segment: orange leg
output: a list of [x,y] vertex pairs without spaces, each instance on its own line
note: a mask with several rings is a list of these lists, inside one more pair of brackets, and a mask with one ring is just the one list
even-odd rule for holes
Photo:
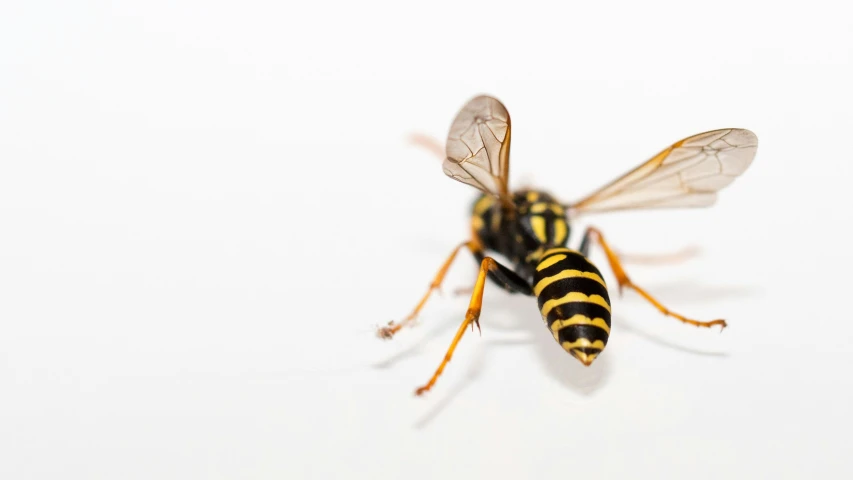
[[488,271],[497,269],[497,262],[489,257],[485,257],[481,263],[480,271],[474,287],[469,306],[464,320],[458,329],[450,346],[444,358],[435,372],[427,383],[416,390],[416,395],[421,395],[431,389],[443,371],[446,365],[450,360],[457,345],[469,325],[473,328],[475,324],[479,330],[479,320],[482,304],[483,293]]
[[685,323],[699,327],[710,327],[714,325],[720,325],[721,329],[727,326],[725,320],[720,319],[709,321],[698,321],[683,316],[668,309],[643,289],[632,282],[629,278],[624,270],[618,257],[604,239],[600,231],[593,227],[589,227],[586,234],[597,241],[604,251],[608,259],[611,268],[619,284],[620,295],[625,287],[631,288],[652,304],[661,312],[665,315],[673,317]]
[[651,265],[659,265],[680,263],[698,255],[700,250],[696,247],[687,247],[678,252],[667,254],[651,255],[629,254],[622,252],[614,252],[621,262],[628,263]]
[[449,268],[460,250],[467,246],[472,252],[477,248],[474,242],[467,241],[458,245],[451,253],[435,276],[428,290],[414,309],[408,316],[399,323],[391,322],[386,326],[380,328],[377,333],[379,337],[387,339],[391,338],[401,329],[405,326],[411,324],[415,319],[420,311],[424,306],[434,290],[439,289]]
[[410,143],[424,148],[437,156],[443,160],[446,155],[444,146],[436,138],[420,134],[412,134],[409,138]]

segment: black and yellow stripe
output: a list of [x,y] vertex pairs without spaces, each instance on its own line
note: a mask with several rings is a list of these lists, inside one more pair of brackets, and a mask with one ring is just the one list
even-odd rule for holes
[[599,355],[606,345],[609,335],[611,323],[611,308],[606,285],[599,270],[579,252],[565,248],[554,248],[546,251],[540,258],[534,274],[534,293],[537,297],[541,315],[549,327],[555,339],[568,352],[587,366]]

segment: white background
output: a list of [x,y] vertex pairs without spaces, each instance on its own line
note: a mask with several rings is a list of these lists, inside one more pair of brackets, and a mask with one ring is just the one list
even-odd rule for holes
[[[851,478],[851,348],[850,245],[853,17],[840,2],[811,1],[796,7],[758,2],[586,2],[555,7],[531,3],[219,2],[4,2],[0,12],[0,473],[3,479],[373,478]],[[533,300],[487,287],[480,336],[468,334],[432,393],[420,399],[411,394],[435,369],[465,311],[467,299],[449,293],[473,282],[475,262],[462,256],[449,276],[445,295],[428,304],[418,326],[385,343],[374,337],[375,326],[408,313],[451,248],[466,237],[472,189],[444,177],[439,160],[404,143],[413,130],[442,138],[458,108],[478,93],[491,93],[505,102],[513,118],[512,184],[533,183],[571,202],[685,136],[715,128],[746,127],[758,133],[760,146],[753,166],[707,210],[602,215],[575,224],[575,242],[587,221],[602,227],[614,247],[632,254],[667,253],[698,246],[701,255],[684,263],[663,266],[627,265],[630,275],[673,309],[702,319],[727,318],[726,332],[698,330],[663,317],[635,294],[614,295],[613,331],[606,352],[588,369],[562,351],[543,326]],[[591,255],[615,286],[601,253]]]

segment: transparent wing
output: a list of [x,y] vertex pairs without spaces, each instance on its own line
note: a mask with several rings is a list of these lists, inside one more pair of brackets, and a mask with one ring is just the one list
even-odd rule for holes
[[451,125],[446,144],[446,158],[443,164],[444,173],[454,179],[496,196],[505,201],[509,198],[508,191],[509,157],[511,130],[511,123],[509,113],[501,102],[489,96],[478,96],[469,101],[459,112]]
[[755,156],[758,144],[757,137],[753,132],[743,129],[721,129],[695,135],[675,143],[635,169],[583,199],[571,205],[575,215],[584,213],[646,208],[678,208],[711,206],[716,200],[718,191],[725,187],[746,170]]

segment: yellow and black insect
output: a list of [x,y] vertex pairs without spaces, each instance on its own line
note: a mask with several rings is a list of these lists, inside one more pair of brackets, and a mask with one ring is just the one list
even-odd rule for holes
[[[566,247],[570,232],[570,219],[586,213],[645,208],[706,207],[716,202],[716,192],[728,185],[751,164],[757,149],[757,136],[749,130],[732,128],[710,131],[689,137],[673,144],[633,170],[578,202],[566,206],[546,192],[530,189],[511,193],[508,188],[511,123],[508,111],[500,101],[488,96],[478,96],[469,101],[457,115],[451,126],[445,147],[444,173],[452,178],[477,188],[484,193],[474,202],[471,220],[471,238],[456,247],[436,274],[429,289],[409,316],[399,323],[392,322],[378,330],[379,337],[389,338],[413,321],[433,291],[440,286],[453,260],[462,248],[470,249],[480,267],[467,312],[442,362],[427,383],[415,391],[419,395],[429,390],[435,383],[469,325],[478,327],[486,277],[508,291],[537,297],[541,315],[557,342],[570,354],[588,366],[601,354],[609,338],[611,323],[611,307],[606,285],[601,273],[587,258],[591,243],[595,242],[603,249],[620,289],[632,288],[664,314],[696,327],[726,326],[725,320],[697,321],[671,311],[629,279],[619,259],[597,228],[586,229],[577,251]],[[501,254],[514,264],[512,270],[486,254],[491,251]]]

